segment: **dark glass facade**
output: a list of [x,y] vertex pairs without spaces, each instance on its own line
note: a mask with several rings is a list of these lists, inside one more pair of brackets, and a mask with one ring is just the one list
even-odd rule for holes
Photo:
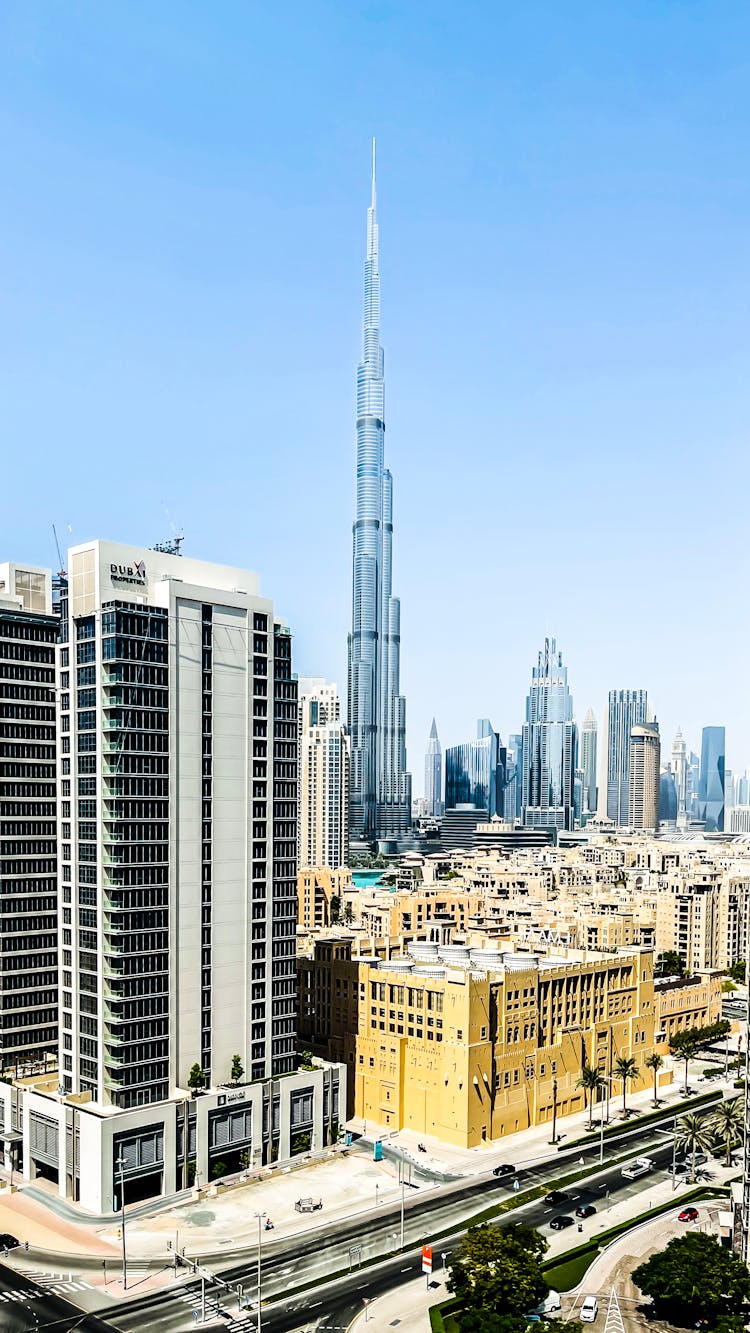
[[446,777],[445,792],[445,804],[446,810],[462,805],[474,805],[478,810],[486,811],[489,818],[503,815],[503,797],[505,782],[506,751],[488,719],[480,719],[477,724],[477,739],[458,746],[447,748],[445,754]]
[[58,1035],[57,987],[58,979],[56,790],[55,648],[58,626],[57,618],[0,605],[0,1068],[13,1071],[22,1063],[39,1061],[56,1054]]
[[725,728],[721,726],[712,726],[703,728],[700,770],[699,796],[700,816],[705,822],[705,831],[724,831],[725,795]]

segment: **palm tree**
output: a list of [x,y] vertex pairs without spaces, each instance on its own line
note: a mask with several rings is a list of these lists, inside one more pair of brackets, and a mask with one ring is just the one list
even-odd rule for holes
[[644,1059],[645,1066],[653,1072],[653,1104],[656,1109],[658,1104],[657,1091],[657,1074],[664,1062],[662,1056],[655,1052]]
[[711,1118],[693,1113],[689,1113],[679,1119],[676,1123],[675,1134],[677,1145],[691,1154],[691,1183],[695,1181],[696,1153],[700,1151],[706,1152],[711,1148],[714,1138],[714,1133],[709,1122]]
[[588,1094],[589,1123],[588,1127],[590,1131],[593,1127],[593,1108],[595,1095],[599,1088],[604,1087],[604,1080],[600,1071],[594,1067],[584,1064],[577,1082],[577,1086],[583,1089],[585,1103]]
[[674,1048],[673,1054],[678,1058],[683,1058],[685,1067],[683,1092],[686,1096],[689,1092],[688,1080],[689,1074],[689,1064],[691,1060],[695,1059],[700,1048],[694,1041],[684,1041]]
[[744,1110],[743,1099],[739,1098],[720,1102],[708,1116],[707,1123],[716,1139],[724,1143],[726,1150],[726,1167],[731,1166],[731,1152],[732,1146],[742,1135],[744,1120]]
[[623,1114],[626,1114],[626,1090],[628,1082],[637,1080],[639,1076],[639,1070],[633,1057],[628,1057],[622,1056],[617,1059],[613,1067],[612,1073],[614,1078],[622,1082],[623,1108]]

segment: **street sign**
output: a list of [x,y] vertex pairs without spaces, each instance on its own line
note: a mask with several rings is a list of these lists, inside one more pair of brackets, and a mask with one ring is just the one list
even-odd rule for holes
[[422,1269],[423,1273],[432,1274],[433,1261],[432,1247],[427,1245],[422,1245]]

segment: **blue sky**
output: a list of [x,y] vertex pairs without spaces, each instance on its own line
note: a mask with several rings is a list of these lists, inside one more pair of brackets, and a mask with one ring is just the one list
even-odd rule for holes
[[129,4],[7,0],[0,9],[0,266],[0,557],[55,563],[51,522],[78,542],[96,535],[151,545],[180,526],[191,555],[253,567],[295,633],[297,669],[345,681],[354,482],[354,379],[357,357],[371,134],[378,135],[383,330],[387,379],[387,457],[395,478],[394,588],[402,598],[402,659],[415,790],[421,790],[424,749],[433,712],[444,744],[463,740],[485,714],[505,733],[519,727],[532,664],[545,633],[555,633],[565,655],[579,719],[614,686],[647,686],[668,746],[678,722],[696,749],[702,724],[726,723],[730,765],[750,765],[747,659],[750,210],[750,8],[742,2],[442,3],[252,3],[134,0]]

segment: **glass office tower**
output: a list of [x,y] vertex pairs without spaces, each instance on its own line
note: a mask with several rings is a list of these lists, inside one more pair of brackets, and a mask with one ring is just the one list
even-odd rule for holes
[[648,720],[648,705],[647,690],[610,690],[609,695],[608,722],[607,787],[607,817],[617,825],[624,826],[628,824],[630,754],[631,733],[634,727],[644,725]]
[[721,726],[710,726],[703,729],[702,738],[699,794],[700,814],[705,823],[706,831],[724,831],[725,783],[725,728]]
[[488,819],[503,814],[503,795],[505,783],[505,768],[506,752],[489,719],[480,719],[477,724],[477,739],[446,749],[446,809],[453,809],[460,805],[474,805],[478,810],[486,811]]
[[567,672],[554,639],[545,638],[544,649],[539,653],[537,666],[533,669],[531,686],[526,705],[526,719],[523,729],[523,803],[522,820],[525,825],[571,829],[574,824],[574,786],[577,761],[577,730],[573,718],[573,703],[567,680]]

